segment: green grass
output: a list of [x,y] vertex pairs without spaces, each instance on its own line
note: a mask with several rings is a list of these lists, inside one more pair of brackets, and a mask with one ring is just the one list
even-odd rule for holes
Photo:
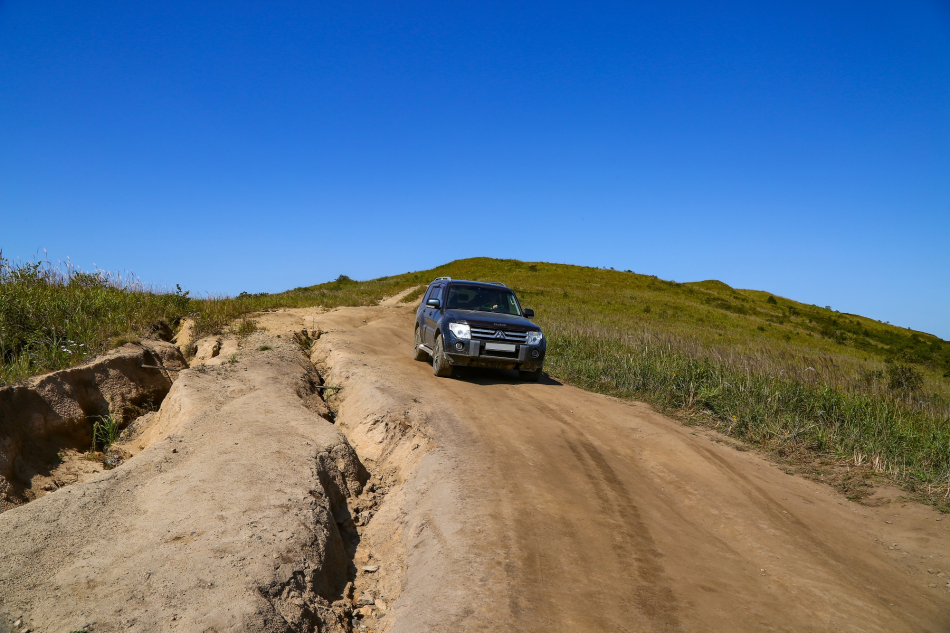
[[[36,264],[16,267],[2,261],[0,284],[1,381],[66,366],[86,354],[106,348],[114,337],[140,335],[158,318],[175,324],[182,316],[193,316],[200,332],[251,330],[247,314],[282,307],[367,305],[438,276],[503,282],[517,290],[524,306],[534,308],[549,340],[548,372],[556,378],[593,391],[643,400],[690,423],[707,425],[789,459],[823,458],[872,470],[946,510],[950,493],[950,345],[934,336],[784,298],[765,291],[735,289],[715,280],[681,284],[635,273],[556,264],[478,258],[456,261],[434,269],[360,282],[342,276],[335,281],[274,294],[194,299],[184,292],[158,292],[113,275],[63,271]],[[421,288],[405,299],[417,303]]]
[[342,276],[333,282],[277,294],[242,294],[236,297],[216,297],[196,298],[178,288],[172,291],[150,287],[133,278],[103,271],[85,272],[69,266],[55,266],[48,262],[13,263],[0,256],[0,385],[15,383],[27,377],[71,366],[91,356],[127,342],[136,342],[147,335],[153,323],[164,321],[176,328],[183,317],[194,318],[199,335],[227,331],[243,336],[252,333],[257,326],[248,314],[281,307],[336,306],[373,303],[406,287],[406,283],[385,279],[359,283]]
[[118,440],[121,433],[119,426],[119,421],[111,414],[107,416],[102,416],[93,424],[93,443],[92,450],[105,452]]

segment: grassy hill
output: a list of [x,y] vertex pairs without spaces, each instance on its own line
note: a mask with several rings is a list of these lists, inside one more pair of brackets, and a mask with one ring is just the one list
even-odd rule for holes
[[[719,281],[676,283],[641,274],[568,265],[478,258],[454,261],[438,268],[360,282],[342,276],[335,281],[273,294],[195,300],[182,292],[159,292],[106,275],[57,270],[49,266],[15,267],[0,260],[0,382],[63,366],[88,353],[104,349],[116,337],[142,335],[159,318],[173,324],[185,314],[196,318],[202,332],[234,327],[234,320],[248,313],[283,306],[365,305],[438,276],[503,282],[516,290],[525,306],[534,308],[549,340],[548,372],[554,377],[593,391],[647,401],[689,423],[706,425],[759,446],[792,463],[827,466],[821,472],[836,479],[851,497],[863,495],[867,478],[886,477],[914,494],[946,508],[950,492],[950,343],[936,337],[754,290],[735,289]],[[421,289],[406,299],[417,302]]]

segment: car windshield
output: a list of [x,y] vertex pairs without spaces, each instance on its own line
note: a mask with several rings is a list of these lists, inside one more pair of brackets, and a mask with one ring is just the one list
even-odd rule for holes
[[521,310],[513,292],[503,287],[499,288],[470,285],[461,285],[453,284],[449,289],[446,307],[452,309],[491,312],[521,316]]

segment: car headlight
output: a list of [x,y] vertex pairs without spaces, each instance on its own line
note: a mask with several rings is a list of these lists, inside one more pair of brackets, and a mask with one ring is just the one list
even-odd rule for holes
[[541,331],[531,331],[527,333],[526,343],[529,345],[536,345],[540,343],[543,338],[543,335]]
[[456,338],[466,340],[471,339],[471,329],[468,324],[456,323],[450,323],[448,327],[450,331]]

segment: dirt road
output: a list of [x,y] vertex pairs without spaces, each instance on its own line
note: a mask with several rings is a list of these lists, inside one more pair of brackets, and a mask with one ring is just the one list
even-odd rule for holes
[[411,361],[412,306],[335,310],[323,315],[301,310],[268,315],[263,322],[273,329],[314,326],[324,331],[312,357],[342,389],[337,422],[371,471],[391,471],[399,482],[364,533],[357,562],[384,562],[371,586],[392,603],[387,616],[360,626],[408,631],[950,631],[950,521],[930,509],[910,502],[868,507],[847,501],[831,488],[790,475],[754,452],[745,452],[656,413],[646,406],[588,393],[547,379],[538,384],[519,383],[513,372],[459,371],[453,379],[435,378],[427,364]]
[[513,372],[461,371],[452,379],[435,378],[428,364],[411,361],[413,308],[391,301],[378,307],[278,311],[260,316],[260,331],[246,338],[197,345],[212,351],[180,373],[157,412],[142,416],[122,443],[135,455],[115,468],[0,513],[0,631],[131,631],[390,632],[943,631],[950,631],[950,520],[921,505],[898,500],[875,508],[849,502],[829,487],[787,474],[755,453],[662,416],[643,405],[591,394],[547,379],[535,384],[518,382]]

